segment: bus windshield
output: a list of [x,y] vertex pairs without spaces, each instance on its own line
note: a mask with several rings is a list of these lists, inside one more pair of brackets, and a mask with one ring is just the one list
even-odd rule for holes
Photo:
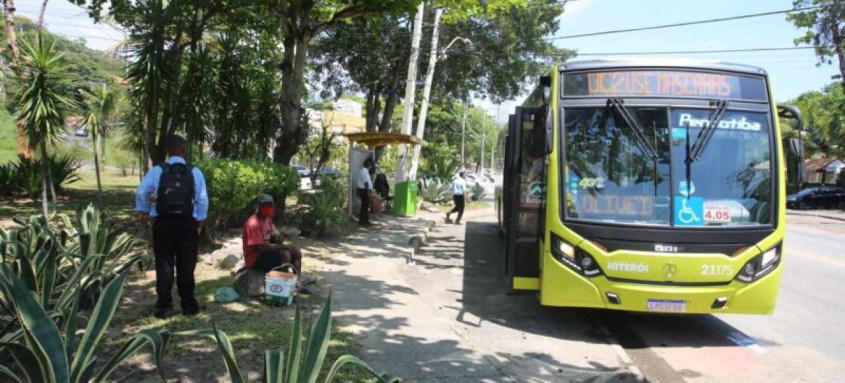
[[627,108],[626,112],[636,120],[633,125],[607,103],[606,107],[567,108],[564,112],[564,163],[565,219],[570,219],[640,225],[689,226],[770,225],[772,196],[771,131],[766,113],[726,111],[713,130],[712,135],[700,155],[691,158],[690,147],[694,147],[699,134],[706,130],[714,111],[710,109],[651,107]]

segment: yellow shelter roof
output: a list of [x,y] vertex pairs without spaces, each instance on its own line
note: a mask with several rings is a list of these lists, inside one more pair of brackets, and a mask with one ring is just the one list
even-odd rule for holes
[[343,135],[351,142],[355,142],[367,145],[370,148],[375,148],[390,145],[403,144],[426,145],[426,142],[413,135],[409,135],[398,133],[374,132],[364,132],[360,133],[347,133]]

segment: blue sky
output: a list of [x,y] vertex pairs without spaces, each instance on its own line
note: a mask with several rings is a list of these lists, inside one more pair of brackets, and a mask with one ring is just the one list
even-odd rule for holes
[[[637,52],[741,49],[760,47],[792,47],[794,38],[804,33],[787,21],[784,13],[740,20],[637,32],[578,38],[555,40],[555,45],[585,53],[614,52]],[[556,37],[602,31],[644,27],[791,9],[793,0],[575,0],[567,3]],[[811,48],[785,51],[697,54],[658,57],[678,57],[729,62],[759,66],[768,72],[777,100],[783,101],[793,98],[806,91],[819,89],[832,82],[831,76],[839,72],[835,65],[816,66],[817,61]],[[501,105],[499,117],[502,121],[519,100],[512,100]],[[496,115],[496,106],[489,102],[479,101],[492,115]],[[574,60],[623,58],[609,57],[581,56]]]
[[[786,21],[784,14],[717,23],[590,37],[554,40],[558,46],[586,53],[611,52],[650,52],[657,51],[741,49],[759,47],[791,47],[796,36],[803,34]],[[566,6],[557,36],[570,35],[617,29],[634,28],[791,9],[793,0],[570,0]],[[811,49],[764,52],[720,53],[677,56],[682,57],[739,63],[759,66],[768,71],[777,98],[782,102],[809,90],[818,90],[832,81],[830,77],[838,72],[834,65],[815,66],[817,61]],[[96,49],[106,49],[124,37],[121,32],[107,26],[93,24],[84,11],[64,0],[49,0],[45,24],[51,31],[73,38],[84,37],[89,47]],[[19,1],[17,5],[21,15],[36,19],[41,1]],[[498,114],[503,121],[520,98],[501,104]],[[486,108],[491,115],[496,115],[497,106],[488,101],[476,100],[477,104]],[[583,56],[575,59],[595,59],[599,57]]]
[[[94,24],[85,10],[64,0],[49,0],[45,17],[45,27],[52,32],[72,39],[85,38],[87,46],[93,49],[105,50],[114,45],[125,38],[124,33],[119,30],[103,24]],[[17,14],[36,21],[43,1],[31,0],[16,0]]]

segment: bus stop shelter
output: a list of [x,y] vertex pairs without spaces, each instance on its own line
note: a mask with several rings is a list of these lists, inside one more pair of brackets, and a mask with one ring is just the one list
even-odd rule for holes
[[[398,133],[378,132],[363,132],[361,133],[347,133],[343,135],[350,141],[351,146],[349,152],[349,214],[352,215],[355,185],[355,179],[363,163],[368,158],[373,157],[376,149],[391,145],[407,144],[414,145],[427,145],[424,141],[416,136]],[[412,180],[394,185],[393,210],[394,214],[405,216],[411,216],[415,214],[416,207],[417,187],[416,182]],[[353,147],[355,143],[366,146],[366,149]]]

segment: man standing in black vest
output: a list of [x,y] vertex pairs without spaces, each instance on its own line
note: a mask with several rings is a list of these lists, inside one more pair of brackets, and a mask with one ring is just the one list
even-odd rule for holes
[[[186,163],[185,157],[186,145],[184,138],[173,134],[166,139],[167,161],[153,168],[147,173],[136,191],[136,210],[146,219],[154,218],[153,229],[153,244],[155,256],[157,301],[153,315],[158,318],[165,318],[173,315],[173,300],[171,295],[175,267],[176,281],[183,315],[196,315],[200,309],[198,302],[194,295],[195,285],[194,272],[198,258],[198,237],[201,231],[202,223],[206,220],[209,203],[204,176],[200,170]],[[150,196],[156,193],[156,203],[151,207]]]

